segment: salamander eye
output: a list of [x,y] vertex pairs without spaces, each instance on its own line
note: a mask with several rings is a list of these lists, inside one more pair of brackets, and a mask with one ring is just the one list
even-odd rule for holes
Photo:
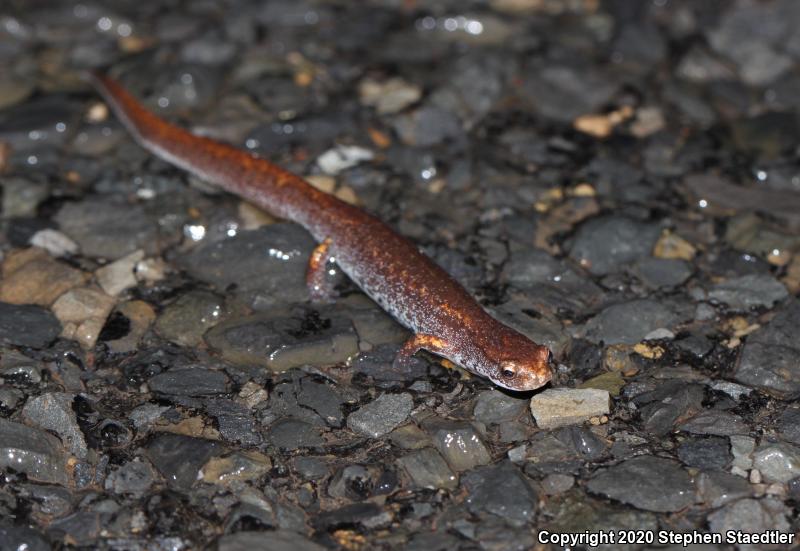
[[516,372],[514,368],[508,366],[504,366],[501,370],[501,376],[504,378],[509,379],[513,378],[516,374]]

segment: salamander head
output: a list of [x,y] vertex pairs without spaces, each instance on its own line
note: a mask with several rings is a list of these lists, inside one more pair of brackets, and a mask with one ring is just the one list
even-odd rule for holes
[[496,354],[487,354],[491,359],[500,358],[492,362],[493,365],[489,377],[497,386],[516,391],[525,391],[537,389],[550,381],[552,376],[550,364],[552,355],[547,347],[536,344],[523,335],[515,331],[513,335],[504,339],[502,348],[496,350]]

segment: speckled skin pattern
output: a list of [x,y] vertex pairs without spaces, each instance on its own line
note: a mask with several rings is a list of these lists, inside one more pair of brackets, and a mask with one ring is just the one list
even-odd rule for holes
[[[501,387],[513,390],[533,390],[550,381],[549,350],[491,317],[463,287],[408,240],[371,215],[315,188],[299,177],[273,164],[230,146],[192,134],[161,119],[146,109],[114,80],[100,75],[91,75],[90,79],[122,121],[143,147],[165,160],[250,201],[273,215],[301,224],[320,242],[326,243],[325,257],[333,260],[369,297],[416,334],[402,348],[396,361],[405,362],[419,349],[429,350],[474,373],[488,378]],[[310,269],[325,269],[325,264],[317,259]],[[319,289],[312,289],[312,296],[319,297]]]

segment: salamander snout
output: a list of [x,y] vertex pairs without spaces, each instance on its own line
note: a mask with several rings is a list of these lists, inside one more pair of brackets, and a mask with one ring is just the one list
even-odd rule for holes
[[526,354],[510,359],[505,359],[500,362],[494,381],[498,385],[511,390],[524,391],[537,389],[550,381],[552,376],[550,364],[552,355],[545,346],[533,345]]

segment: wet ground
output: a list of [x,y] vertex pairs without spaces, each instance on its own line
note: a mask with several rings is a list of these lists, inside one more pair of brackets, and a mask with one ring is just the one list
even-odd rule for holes
[[[6,0],[0,4],[0,154],[2,192],[0,326],[0,549],[238,550],[403,549],[416,550],[545,549],[538,534],[642,529],[682,535],[695,531],[797,534],[800,493],[800,260],[800,70],[800,2],[712,1],[490,0],[478,2],[189,1],[41,2]],[[342,299],[327,305],[309,303],[302,275],[314,242],[298,225],[280,222],[156,159],[137,146],[78,75],[82,68],[106,68],[157,112],[202,134],[237,144],[309,178],[314,185],[377,214],[435,258],[496,315],[553,350],[558,364],[552,389],[512,396],[424,354],[402,371],[390,362],[407,333],[346,281],[339,282]],[[633,543],[608,549],[650,549],[653,532],[641,532]],[[744,543],[740,549],[789,547]]]

